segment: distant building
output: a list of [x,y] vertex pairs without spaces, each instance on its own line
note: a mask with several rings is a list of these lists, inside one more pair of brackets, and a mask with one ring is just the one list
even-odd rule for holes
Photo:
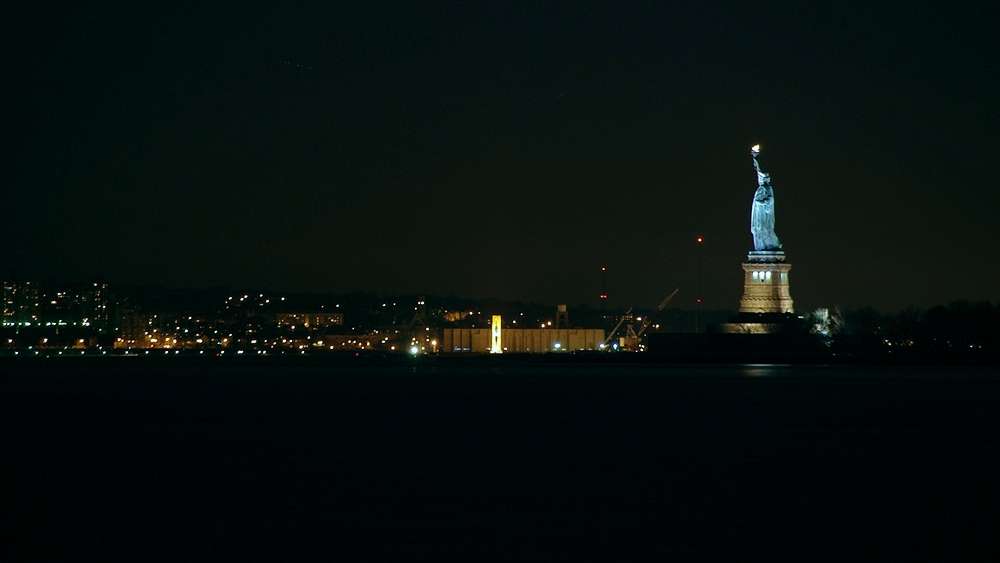
[[14,282],[4,281],[0,286],[0,317],[4,326],[16,324],[17,308],[17,286]]
[[458,322],[464,320],[469,317],[473,313],[470,311],[445,311],[442,315],[442,319],[447,322]]
[[40,319],[40,294],[37,286],[29,282],[20,282],[4,281],[0,293],[0,308],[2,308],[2,322],[4,326],[26,325],[30,326],[38,323]]
[[[503,352],[514,353],[538,353],[586,350],[598,350],[605,337],[604,329],[531,329],[503,328],[501,335],[501,347]],[[442,332],[442,344],[440,351],[446,353],[464,352],[487,353],[491,352],[492,328],[445,328]]]
[[118,308],[116,317],[117,331],[117,336],[115,343],[115,348],[124,348],[143,347],[146,342],[146,336],[151,328],[150,323],[151,317],[138,311],[134,306],[124,305]]
[[276,314],[277,326],[284,328],[302,327],[307,329],[318,330],[342,326],[344,322],[343,314],[339,312],[332,312],[320,311],[318,312],[285,312]]
[[108,284],[100,282],[94,282],[81,293],[81,305],[82,313],[88,320],[88,324],[102,330],[108,329],[112,315]]

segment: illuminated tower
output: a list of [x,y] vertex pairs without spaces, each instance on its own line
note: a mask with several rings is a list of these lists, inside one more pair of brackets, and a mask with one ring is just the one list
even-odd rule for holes
[[502,315],[493,315],[491,325],[491,341],[490,354],[500,354],[503,352],[501,335]]
[[759,162],[760,146],[756,144],[751,150],[754,165],[758,181],[758,187],[753,199],[751,218],[751,230],[754,240],[754,249],[748,253],[747,260],[742,266],[744,271],[744,290],[739,309],[740,313],[769,314],[787,314],[794,313],[793,301],[790,294],[789,273],[791,266],[787,261],[781,244],[775,232],[774,194],[769,173],[764,172]]

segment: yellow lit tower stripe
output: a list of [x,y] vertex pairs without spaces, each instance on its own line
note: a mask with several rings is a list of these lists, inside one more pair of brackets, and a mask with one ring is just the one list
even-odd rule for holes
[[501,332],[502,319],[501,315],[492,315],[491,332],[491,344],[490,353],[499,354],[503,351],[502,347]]

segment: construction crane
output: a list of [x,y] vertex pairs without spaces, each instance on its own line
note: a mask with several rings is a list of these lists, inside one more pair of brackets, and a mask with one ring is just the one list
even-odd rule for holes
[[[679,291],[679,288],[677,288],[662,300],[658,305],[656,309],[657,314],[663,311],[676,295]],[[653,320],[653,315],[651,315],[646,317],[643,321],[639,331],[637,333],[637,337],[640,338],[644,335],[647,330],[651,325]]]
[[600,349],[607,349],[611,341],[612,341],[626,319],[631,319],[632,308],[630,307],[626,312],[620,319],[614,328],[610,331],[608,335],[602,344]]
[[631,314],[634,308],[630,307],[622,317],[603,343],[602,348],[607,349],[609,345],[614,339],[623,325],[625,325],[625,333],[622,344],[623,349],[631,351],[638,351],[641,347],[640,343],[642,338],[652,324],[653,320],[653,315],[663,311],[676,295],[679,291],[679,287],[662,299],[656,308],[656,313],[639,320],[638,328],[634,323]]

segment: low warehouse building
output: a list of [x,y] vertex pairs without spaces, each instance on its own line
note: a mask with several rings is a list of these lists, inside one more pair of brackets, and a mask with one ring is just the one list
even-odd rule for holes
[[[501,334],[501,347],[504,352],[515,353],[536,353],[583,350],[598,350],[605,337],[604,329],[517,329],[504,327]],[[489,353],[491,349],[491,328],[445,328],[443,331],[441,352],[447,353],[460,352]]]

